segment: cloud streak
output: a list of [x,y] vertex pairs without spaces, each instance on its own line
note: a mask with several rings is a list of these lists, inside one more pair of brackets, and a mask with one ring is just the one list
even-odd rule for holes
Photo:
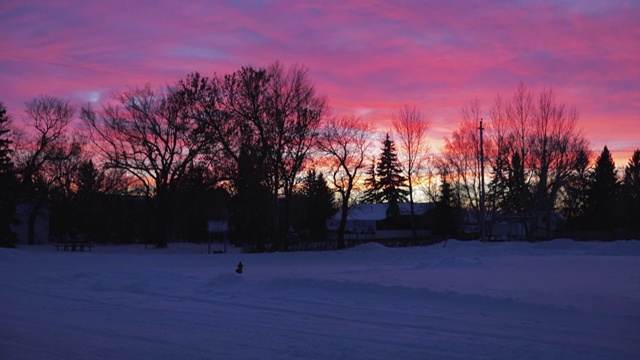
[[[635,24],[640,16],[640,6],[632,3],[578,1],[486,2],[451,1],[435,2],[409,1],[330,1],[321,3],[309,1],[178,2],[8,1],[0,5],[0,26],[4,35],[0,40],[0,99],[19,120],[24,102],[41,93],[70,99],[75,103],[107,100],[110,93],[131,86],[147,83],[157,86],[173,83],[193,71],[224,74],[246,65],[266,66],[278,59],[288,64],[299,63],[308,67],[319,92],[327,94],[336,112],[359,113],[385,129],[392,114],[404,103],[414,103],[430,117],[433,124],[431,137],[437,142],[457,126],[460,108],[469,100],[478,98],[487,111],[496,95],[510,96],[520,80],[536,91],[551,86],[561,101],[577,107],[581,115],[580,123],[595,149],[599,151],[606,143],[619,159],[630,157],[632,148],[640,146],[640,27]],[[629,153],[616,154],[618,149]]]

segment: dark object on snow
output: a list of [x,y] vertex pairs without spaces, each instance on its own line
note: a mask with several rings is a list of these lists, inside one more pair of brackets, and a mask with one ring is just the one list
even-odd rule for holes
[[243,265],[242,262],[238,262],[240,263],[237,266],[236,273],[241,274],[242,274]]

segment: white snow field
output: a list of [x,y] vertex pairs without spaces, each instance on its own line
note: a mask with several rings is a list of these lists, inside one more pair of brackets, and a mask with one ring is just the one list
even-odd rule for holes
[[[0,249],[0,359],[155,359],[599,359],[640,359],[640,241],[594,242],[555,241],[539,243],[490,243],[449,241],[445,247],[387,248],[375,243],[341,251],[207,255],[207,245],[172,244],[165,250],[147,250],[139,246],[97,246],[90,252],[57,252],[50,246],[22,247],[16,250]],[[234,273],[239,260],[244,263],[244,274]]]

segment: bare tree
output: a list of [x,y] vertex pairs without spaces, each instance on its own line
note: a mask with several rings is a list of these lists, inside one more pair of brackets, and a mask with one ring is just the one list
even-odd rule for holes
[[[444,147],[441,153],[441,163],[440,167],[444,167],[447,173],[451,178],[456,191],[460,197],[460,201],[462,206],[473,210],[480,221],[480,189],[481,183],[480,178],[481,174],[479,152],[480,142],[478,130],[481,108],[478,100],[474,100],[463,107],[462,112],[462,119],[458,129],[453,132],[451,138],[446,138]],[[485,143],[488,148],[490,144]]]
[[194,119],[185,115],[181,103],[174,98],[172,92],[154,91],[147,86],[126,91],[115,96],[116,104],[107,105],[99,113],[89,106],[82,108],[82,118],[87,127],[90,139],[100,160],[107,169],[120,169],[127,172],[141,184],[146,195],[154,198],[156,207],[157,246],[166,246],[170,221],[170,196],[174,186],[184,174],[188,166],[202,154],[206,143]]
[[437,154],[430,154],[427,159],[425,169],[423,175],[424,179],[421,183],[419,188],[424,196],[431,202],[435,203],[438,199],[439,193],[439,186],[437,179],[442,176],[444,172],[448,169],[448,165],[444,165],[445,157],[439,153]]
[[534,129],[533,124],[536,115],[536,111],[534,101],[534,97],[530,90],[521,82],[518,86],[512,97],[504,109],[506,120],[511,130],[510,136],[515,148],[515,151],[519,151],[522,163],[527,163],[532,139],[531,134]]
[[271,146],[273,168],[274,184],[273,195],[276,202],[281,188],[285,199],[284,222],[280,219],[276,210],[275,225],[276,229],[289,225],[290,201],[301,170],[315,139],[322,117],[326,112],[326,98],[316,95],[314,87],[308,77],[308,70],[301,66],[292,66],[286,70],[281,63],[277,62],[269,68],[268,72],[270,79],[268,86],[269,90],[267,109],[267,124],[268,142]]
[[76,141],[70,141],[67,129],[72,120],[75,113],[74,107],[70,105],[70,101],[48,96],[40,96],[26,103],[25,111],[28,117],[26,124],[26,132],[23,138],[19,140],[17,149],[18,165],[18,172],[20,176],[22,192],[27,197],[30,204],[28,222],[28,242],[31,244],[35,243],[35,224],[38,214],[52,192],[69,184],[68,177],[80,160],[81,145]]
[[425,161],[427,159],[429,148],[426,142],[426,134],[429,128],[429,122],[425,119],[420,111],[414,106],[406,105],[399,110],[392,120],[393,127],[400,140],[400,145],[405,165],[404,167],[408,183],[412,233],[415,240],[417,236],[415,221],[415,216],[413,192],[415,178],[418,177]]
[[[198,73],[188,74],[186,79],[180,80],[176,88],[175,95],[183,105],[184,116],[194,119],[204,134],[203,138],[207,145],[205,152],[205,158],[211,165],[211,169],[217,181],[222,182],[228,182],[234,180],[240,155],[240,151],[243,141],[244,127],[238,116],[234,116],[233,109],[229,103],[229,98],[235,97],[233,87],[236,81],[230,81],[230,75],[226,76],[227,81],[216,76],[210,78],[202,76]],[[259,87],[258,91],[263,91]]]
[[[494,171],[491,190],[496,202],[496,208],[517,212],[522,215],[522,220],[528,239],[551,236],[550,220],[542,234],[537,227],[544,215],[548,220],[557,204],[559,195],[577,171],[584,167],[584,154],[588,154],[588,145],[586,139],[576,127],[578,116],[576,108],[568,108],[563,104],[558,103],[552,90],[548,89],[542,91],[538,96],[534,96],[524,84],[520,83],[512,97],[507,102],[498,96],[491,110],[491,129],[492,141],[495,145],[491,160]],[[529,225],[526,213],[535,214],[535,223]]]
[[512,97],[505,99],[497,95],[490,112],[490,138],[495,145],[493,154],[489,157],[492,170],[492,177],[489,190],[489,197],[491,208],[495,211],[501,210],[520,214],[522,224],[527,238],[532,237],[532,230],[527,219],[527,213],[532,210],[530,191],[532,180],[532,173],[526,169],[528,165],[532,160],[531,151],[532,134],[534,130],[535,110],[533,94],[522,82],[518,86]]
[[273,166],[269,159],[271,145],[268,140],[266,112],[269,77],[265,69],[254,69],[247,66],[233,73],[220,77],[215,75],[209,79],[195,72],[179,83],[178,92],[190,117],[195,119],[203,131],[207,145],[206,157],[218,179],[227,182],[235,195],[231,204],[233,216],[231,220],[236,224],[235,234],[240,242],[253,242],[259,250],[263,250],[271,227],[264,219],[273,218],[272,197],[275,182],[267,175]]
[[351,205],[353,188],[359,180],[366,167],[365,159],[371,145],[370,138],[373,128],[371,123],[365,123],[359,118],[353,116],[331,117],[320,132],[317,143],[318,148],[327,156],[326,163],[329,169],[331,183],[336,191],[340,194],[341,218],[338,230],[338,248],[345,248],[344,235],[348,212]]
[[[497,147],[496,161],[506,158],[507,163],[511,156],[510,172],[517,174],[509,187],[512,209],[523,212],[529,207],[529,189],[532,179],[532,175],[524,170],[531,163],[532,135],[535,129],[534,123],[536,114],[533,93],[521,82],[511,98],[500,107],[500,98],[497,99],[492,112],[492,120],[496,145]],[[519,159],[521,169],[515,168],[514,159]]]
[[490,110],[490,116],[491,120],[488,127],[490,136],[496,145],[495,152],[488,157],[493,161],[488,162],[491,169],[491,178],[487,195],[487,204],[489,208],[496,209],[500,207],[508,207],[508,202],[510,198],[510,180],[513,172],[511,170],[511,156],[514,146],[511,134],[511,128],[505,113],[507,108],[506,103],[501,96],[497,96],[493,106]]
[[550,225],[551,214],[555,208],[559,192],[569,181],[572,173],[580,163],[580,155],[588,151],[588,142],[581,132],[577,129],[578,114],[576,108],[568,108],[563,104],[558,103],[552,90],[546,89],[541,92],[538,98],[534,131],[531,138],[532,154],[531,170],[537,181],[534,202],[538,222],[543,213],[548,220],[546,224],[546,230],[544,234],[536,234],[548,238],[552,235]]
[[[276,241],[281,234],[284,225],[288,225],[289,202],[321,121],[326,111],[326,98],[317,94],[305,67],[296,65],[286,68],[277,61],[267,69],[256,69],[247,67],[221,78],[206,78],[194,73],[179,85],[183,97],[190,105],[192,116],[197,119],[206,131],[211,153],[215,157],[217,166],[233,183],[236,190],[254,188],[259,185],[268,189],[270,194],[269,206],[275,211],[262,211],[261,218],[265,213],[270,214]],[[242,169],[251,170],[254,186],[246,187],[242,185]],[[284,220],[276,210],[281,197],[285,199]],[[262,238],[266,232],[255,229]],[[255,209],[251,204],[245,204]]]

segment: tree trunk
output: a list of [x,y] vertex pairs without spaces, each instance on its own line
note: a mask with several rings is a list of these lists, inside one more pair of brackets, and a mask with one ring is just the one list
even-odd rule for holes
[[349,206],[348,208],[348,197],[344,196],[342,200],[342,204],[341,215],[340,223],[338,228],[337,249],[345,249],[345,241],[344,236],[346,225]]
[[283,215],[284,215],[282,220],[285,226],[285,246],[284,250],[289,251],[290,244],[289,233],[289,228],[291,220],[291,205],[292,191],[287,189],[287,187],[285,187],[284,211]]
[[410,218],[411,224],[412,236],[414,243],[417,241],[417,232],[415,220],[415,214],[414,205],[413,194],[412,181],[410,176],[409,179],[409,190],[410,212]]
[[32,245],[36,244],[35,233],[35,225],[41,208],[43,203],[44,199],[40,198],[36,200],[29,212],[28,223],[28,244]]
[[166,188],[165,189],[162,185],[158,190],[156,197],[157,197],[156,220],[157,218],[156,231],[156,240],[155,240],[157,248],[164,248],[168,246],[168,231],[170,228],[169,221],[170,223],[170,218],[169,213],[170,209],[168,196]]
[[273,216],[273,227],[274,235],[273,240],[275,249],[280,249],[282,245],[282,235],[280,223],[280,211],[278,201],[278,190],[280,179],[277,168],[276,167],[275,175],[274,188],[272,196]]
[[29,214],[28,221],[28,244],[30,245],[34,245],[35,243],[35,224],[37,216],[37,212],[32,209]]

